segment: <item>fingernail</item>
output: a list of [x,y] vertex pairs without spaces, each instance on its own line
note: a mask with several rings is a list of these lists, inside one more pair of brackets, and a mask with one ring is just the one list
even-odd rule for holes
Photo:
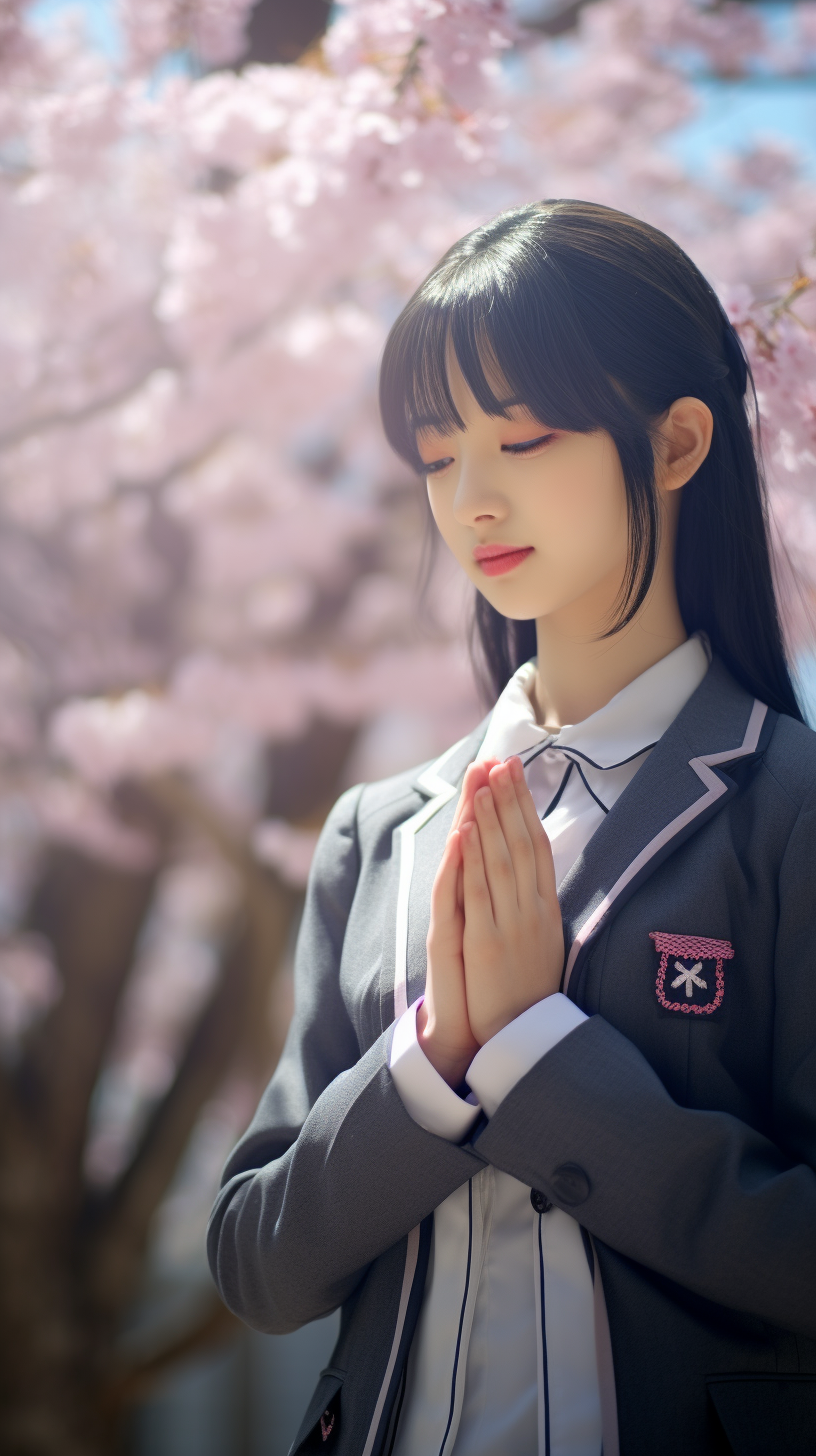
[[475,802],[485,805],[487,801],[491,796],[489,788],[483,787],[477,791],[475,798]]

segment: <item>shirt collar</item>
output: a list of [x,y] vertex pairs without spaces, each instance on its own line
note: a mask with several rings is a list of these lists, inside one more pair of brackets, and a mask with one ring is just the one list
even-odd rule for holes
[[535,659],[523,665],[510,680],[496,703],[477,761],[493,758],[504,759],[550,741],[554,748],[575,748],[599,765],[609,766],[623,761],[659,740],[704,678],[709,666],[709,656],[701,636],[697,633],[627,685],[596,712],[578,724],[565,726],[556,734],[550,734],[537,724],[530,696],[536,668]]

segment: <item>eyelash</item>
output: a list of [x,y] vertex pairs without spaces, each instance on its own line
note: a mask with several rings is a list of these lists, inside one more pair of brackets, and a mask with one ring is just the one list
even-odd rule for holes
[[[544,445],[555,437],[555,432],[550,432],[546,434],[529,441],[511,445],[505,445],[501,447],[502,451],[520,458],[533,454],[540,446]],[[426,475],[431,475],[439,473],[447,467],[452,461],[452,457],[446,457],[440,460],[424,465],[423,470]]]
[[506,445],[501,447],[502,451],[517,456],[523,456],[531,453],[537,448],[554,438],[554,432],[548,432],[548,433],[529,441],[511,445]]

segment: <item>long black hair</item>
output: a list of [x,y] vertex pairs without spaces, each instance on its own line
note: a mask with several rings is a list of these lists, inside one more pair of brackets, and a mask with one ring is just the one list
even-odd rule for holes
[[[619,452],[628,498],[630,550],[612,633],[631,621],[649,590],[657,558],[659,524],[653,440],[656,420],[681,396],[695,396],[709,405],[715,422],[709,455],[683,489],[676,548],[676,581],[680,609],[687,632],[701,630],[738,682],[768,705],[801,720],[784,648],[771,564],[766,499],[748,411],[756,403],[751,372],[741,343],[711,286],[679,246],[656,228],[611,208],[580,201],[555,199],[510,210],[465,236],[446,253],[400,314],[387,339],[380,375],[380,403],[386,435],[397,453],[422,473],[416,435],[419,422],[432,421],[449,430],[464,428],[448,387],[448,359],[451,346],[476,403],[489,415],[507,415],[487,377],[496,367],[510,394],[550,427],[582,432],[605,429]],[[480,593],[476,596],[475,630],[495,694],[536,650],[535,622],[505,619]]]

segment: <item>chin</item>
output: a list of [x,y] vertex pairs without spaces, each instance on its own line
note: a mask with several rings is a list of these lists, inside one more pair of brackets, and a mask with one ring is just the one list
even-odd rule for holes
[[538,593],[531,594],[528,587],[526,591],[521,589],[521,585],[507,583],[503,590],[494,588],[486,593],[483,581],[478,588],[494,608],[504,616],[512,620],[528,620],[544,616],[558,609],[561,604],[559,599],[543,598]]

